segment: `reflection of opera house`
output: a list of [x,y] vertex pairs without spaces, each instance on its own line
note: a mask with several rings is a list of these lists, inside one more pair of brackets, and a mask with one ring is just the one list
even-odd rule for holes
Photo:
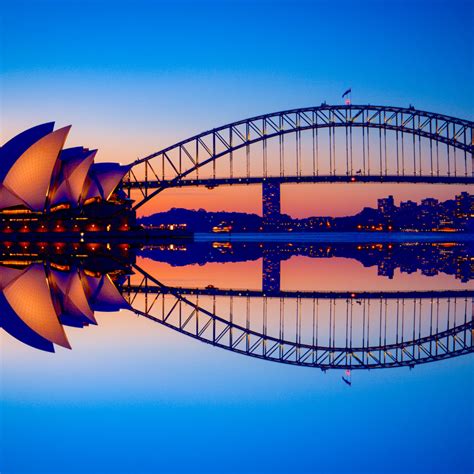
[[54,353],[54,344],[71,348],[63,326],[69,326],[79,328],[96,323],[94,311],[110,312],[129,307],[116,287],[109,275],[99,274],[71,266],[47,265],[43,263],[22,263],[14,261],[0,265],[0,326],[15,338],[33,347]]
[[[113,163],[93,163],[97,151],[79,147],[62,149],[71,127],[69,126],[54,131],[54,123],[46,123],[27,130],[14,137],[0,148],[0,214],[4,231],[15,230],[15,220],[30,221],[29,225],[24,227],[24,231],[47,230],[75,231],[80,230],[107,230],[123,228],[127,226],[129,203],[123,194],[115,190],[129,168]],[[92,222],[95,222],[92,229],[87,228]],[[84,224],[84,217],[89,221]],[[69,222],[63,224],[64,219]]]

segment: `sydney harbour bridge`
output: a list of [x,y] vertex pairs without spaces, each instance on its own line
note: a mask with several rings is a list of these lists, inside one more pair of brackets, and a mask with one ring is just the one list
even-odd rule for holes
[[203,186],[210,188],[223,185],[262,184],[264,203],[268,194],[279,194],[280,185],[290,183],[377,183],[474,184],[474,122],[440,114],[418,110],[411,106],[407,108],[369,105],[323,105],[296,109],[258,116],[228,124],[191,137],[134,162],[121,186],[136,199],[134,207],[138,209],[163,191],[172,187]]

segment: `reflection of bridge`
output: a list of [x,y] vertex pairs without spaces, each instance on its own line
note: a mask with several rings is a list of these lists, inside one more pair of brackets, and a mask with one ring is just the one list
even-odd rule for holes
[[139,193],[135,208],[140,207],[165,189],[174,187],[203,185],[209,187],[239,184],[256,184],[271,181],[277,186],[284,183],[364,182],[432,183],[463,184],[474,183],[473,151],[474,137],[474,122],[410,108],[363,105],[341,105],[333,106],[322,104],[322,106],[296,109],[263,115],[225,125],[197,135],[136,161],[122,186],[131,194],[133,190]]
[[289,364],[322,368],[345,368],[358,369],[411,366],[474,352],[473,338],[474,322],[473,305],[474,291],[408,292],[363,292],[359,293],[341,292],[280,292],[270,297],[259,291],[169,288],[136,265],[136,275],[121,286],[121,292],[136,313],[206,343],[253,357]]
[[474,298],[474,290],[422,290],[388,291],[305,291],[279,290],[278,292],[268,293],[263,290],[243,289],[229,289],[210,287],[202,288],[170,287],[163,285],[155,285],[145,277],[139,284],[133,284],[129,283],[122,286],[122,290],[128,293],[141,294],[173,294],[203,296],[220,297],[224,296],[231,297],[245,297],[260,298],[267,297],[271,298],[306,299],[352,299],[356,300],[365,299],[370,300],[387,299],[407,299],[430,298],[434,299],[443,298],[458,298],[463,297],[470,298]]

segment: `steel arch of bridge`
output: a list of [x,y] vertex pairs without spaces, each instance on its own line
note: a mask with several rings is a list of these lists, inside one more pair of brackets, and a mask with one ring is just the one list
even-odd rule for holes
[[[285,176],[281,163],[284,135],[296,133],[296,140],[301,139],[301,132],[312,130],[313,149],[313,182],[327,182],[350,181],[356,173],[352,163],[352,128],[361,128],[363,133],[363,169],[357,177],[357,181],[394,182],[421,182],[474,183],[474,122],[440,114],[409,108],[369,105],[320,105],[322,106],[295,109],[262,115],[231,123],[196,135],[136,161],[121,185],[127,190],[138,189],[143,196],[135,205],[136,210],[166,188],[187,185],[235,184],[266,180],[267,176],[266,142],[270,139],[279,137],[280,155],[280,176],[283,182],[298,182],[306,178],[301,173],[301,149],[296,148],[297,174],[291,177]],[[329,174],[325,176],[320,175],[314,164],[317,153],[317,131],[324,128],[329,130]],[[263,176],[256,178],[249,174],[250,145],[263,142]],[[336,173],[335,136],[336,128],[344,128],[346,133],[344,173]],[[245,149],[247,154],[247,176],[238,178],[233,176],[232,154],[241,149]],[[396,173],[388,173],[386,131],[396,132]],[[377,165],[370,168],[370,129],[378,129],[380,154]],[[413,169],[405,170],[403,138],[406,133],[413,137]],[[220,183],[216,175],[216,160],[229,155],[229,176]],[[438,152],[438,143],[447,146],[447,173],[440,173],[440,166],[433,154]],[[423,170],[421,160],[421,138],[428,139],[430,144],[430,168]],[[199,180],[199,170],[209,164],[213,165],[213,176],[205,180]],[[420,162],[416,163],[415,137],[419,140]],[[459,160],[463,160],[461,174],[457,172]],[[454,151],[453,164],[450,157],[450,148]],[[197,179],[188,179],[195,172]],[[456,150],[460,151],[461,157],[456,157]],[[386,150],[381,150],[383,142]]]
[[[295,341],[266,333],[266,326],[260,331],[235,323],[231,314],[229,320],[217,314],[215,307],[211,310],[205,308],[181,293],[179,289],[167,287],[135,264],[135,269],[142,277],[140,284],[135,286],[125,284],[121,289],[124,297],[128,300],[133,312],[202,342],[247,356],[286,364],[319,368],[325,370],[333,368],[348,369],[366,369],[410,366],[445,359],[474,352],[474,322],[472,293],[460,292],[458,296],[450,294],[448,312],[459,302],[464,302],[464,321],[443,330],[436,325],[427,335],[415,334],[415,328],[411,339],[397,338],[395,343],[387,343],[381,329],[379,344],[369,344],[353,347],[351,336],[346,333],[346,346],[320,345],[317,339],[311,344],[303,343],[296,333]],[[366,301],[373,297],[367,293],[362,300],[356,300],[344,294],[334,295],[329,293],[325,296],[320,294],[318,298],[339,299],[345,301],[347,308],[364,303],[364,312]],[[415,303],[425,301],[433,308],[437,300],[436,295],[431,294],[427,296],[414,297]],[[134,306],[140,293],[145,295],[145,304],[143,310]],[[397,308],[405,302],[403,295],[397,300]],[[380,295],[372,296],[382,302]]]

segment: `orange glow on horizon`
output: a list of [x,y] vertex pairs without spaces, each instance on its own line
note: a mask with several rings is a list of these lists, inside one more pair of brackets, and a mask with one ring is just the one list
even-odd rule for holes
[[[356,214],[366,207],[377,208],[377,199],[393,194],[397,205],[401,201],[412,200],[418,202],[427,197],[433,197],[442,201],[452,199],[461,192],[466,190],[466,186],[458,185],[420,185],[414,186],[410,184],[291,184],[283,185],[281,191],[281,211],[295,218],[300,218],[312,216],[343,216]],[[223,211],[230,211],[262,214],[261,185],[239,185],[237,186],[222,186],[210,190],[204,187],[168,189],[157,196],[139,210],[139,216],[151,215],[156,212],[163,212],[173,208],[182,208],[198,210],[202,208],[212,212]]]

